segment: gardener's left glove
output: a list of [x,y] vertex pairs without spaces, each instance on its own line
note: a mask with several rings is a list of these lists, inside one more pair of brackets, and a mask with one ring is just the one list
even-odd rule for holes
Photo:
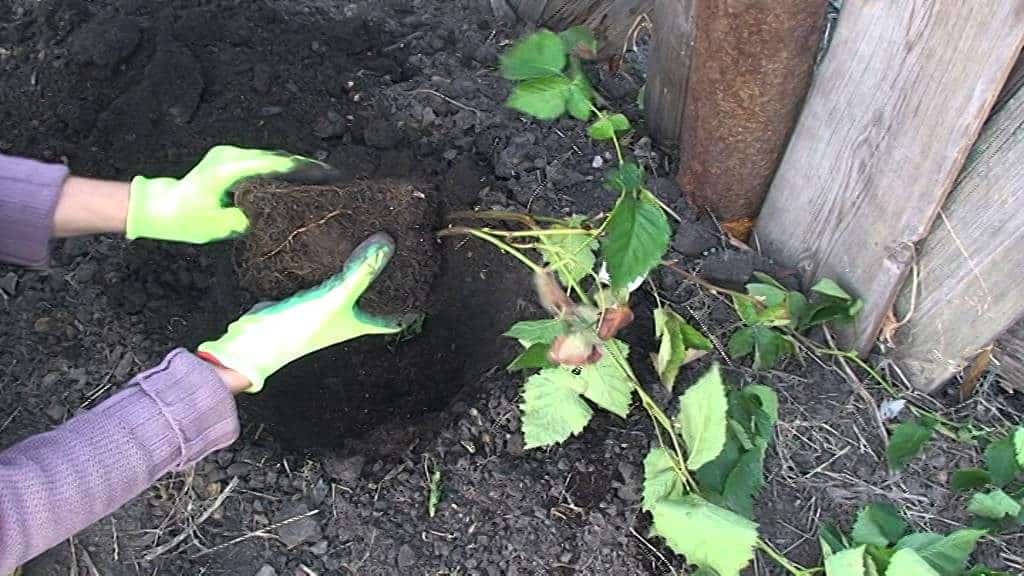
[[415,314],[396,317],[380,317],[369,315],[358,308],[357,301],[389,262],[395,250],[393,241],[387,234],[378,233],[363,242],[352,252],[342,271],[317,287],[299,293],[285,300],[246,315],[229,326],[226,334],[218,340],[202,344],[199,348],[200,356],[240,373],[252,383],[247,392],[255,393],[261,390],[267,377],[294,360],[318,350],[365,335],[398,333],[417,319]]
[[307,182],[323,182],[333,177],[333,170],[327,165],[308,158],[280,152],[239,148],[224,145],[211,148],[200,163],[181,179],[135,177],[131,184],[126,234],[129,239],[144,238],[202,244],[243,234],[248,228],[249,222],[241,210],[233,206],[230,189],[243,179],[254,177],[274,177]]

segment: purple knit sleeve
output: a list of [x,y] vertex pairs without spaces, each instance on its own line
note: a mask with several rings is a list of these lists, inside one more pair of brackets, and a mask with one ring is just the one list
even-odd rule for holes
[[128,388],[50,432],[31,437],[0,453],[0,575],[9,573],[23,563],[107,515],[143,491],[168,471],[185,468],[215,450],[227,446],[237,438],[239,429],[234,399],[210,365],[181,348],[170,353],[160,365],[137,376]]
[[62,186],[69,173],[67,167],[59,164],[50,164],[0,154],[0,261],[27,266],[42,266],[48,263],[49,242],[53,229],[54,214]]

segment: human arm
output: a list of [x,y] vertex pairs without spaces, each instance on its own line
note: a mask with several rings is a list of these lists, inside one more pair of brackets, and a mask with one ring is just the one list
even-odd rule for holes
[[53,546],[120,507],[169,471],[185,468],[212,451],[228,445],[238,436],[239,424],[231,392],[212,365],[181,349],[171,352],[160,365],[137,376],[127,389],[49,432],[33,436],[0,453],[0,575],[12,572],[18,565]]
[[412,317],[376,317],[362,312],[355,303],[390,261],[396,247],[386,234],[376,234],[352,251],[342,271],[317,287],[243,316],[219,339],[203,344],[196,356],[181,349],[171,353],[161,365],[135,378],[129,388],[49,433],[29,438],[0,454],[0,575],[5,573],[113,511],[144,490],[166,472],[187,467],[211,451],[230,444],[238,434],[238,422],[231,393],[259,391],[270,374],[299,357],[331,345],[365,335],[397,333],[412,321]]
[[194,243],[205,243],[232,237],[244,233],[249,225],[246,216],[231,204],[230,191],[234,184],[246,178],[265,176],[312,182],[330,181],[336,174],[329,166],[307,158],[280,152],[219,146],[211,149],[191,171],[181,178],[136,176],[130,183],[69,176],[65,166],[0,155],[0,260],[20,265],[41,266],[46,264],[50,238],[100,233],[125,233],[129,239],[144,238]]

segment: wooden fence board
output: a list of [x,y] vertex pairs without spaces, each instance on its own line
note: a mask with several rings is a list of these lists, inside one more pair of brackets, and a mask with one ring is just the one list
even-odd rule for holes
[[845,2],[836,35],[816,77],[795,132],[758,221],[757,234],[767,253],[802,270],[807,281],[830,276],[865,300],[866,305],[855,327],[843,333],[843,344],[868,352],[913,262],[915,245],[927,234],[1024,42],[1024,0],[969,2],[958,0],[888,0]]
[[639,17],[653,9],[654,0],[511,0],[510,4],[520,17],[533,24],[557,30],[561,30],[576,25],[583,25],[593,30],[600,42],[599,56],[606,57],[616,55],[622,51]]
[[733,235],[746,238],[767,192],[797,118],[809,86],[826,20],[826,0],[729,0],[695,0],[695,44],[686,95],[680,142],[680,166],[678,178],[682,190],[695,205],[710,209]]
[[911,312],[908,322],[898,331],[897,346],[893,355],[916,388],[933,391],[956,373],[983,348],[988,346],[1024,314],[1024,299],[1018,291],[1024,276],[1024,114],[1024,92],[1018,92],[986,125],[930,234],[920,247],[917,260],[917,300],[913,302],[913,283],[906,284],[897,303],[897,313],[902,317]]
[[1001,109],[1020,89],[1024,88],[1024,52],[1022,52],[1010,73],[1009,77],[1002,90],[993,108],[993,114]]
[[667,148],[678,146],[693,48],[693,10],[696,0],[656,0],[652,19],[654,23],[653,42],[648,62],[647,81],[645,92],[645,108],[648,130],[656,142]]
[[1010,387],[1024,392],[1024,322],[1018,321],[998,340],[994,354],[999,366],[996,369],[1004,384]]

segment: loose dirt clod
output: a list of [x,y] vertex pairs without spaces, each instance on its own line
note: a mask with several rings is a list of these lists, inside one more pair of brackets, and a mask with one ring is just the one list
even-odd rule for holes
[[250,230],[235,254],[241,285],[263,299],[279,299],[316,285],[340,271],[352,250],[373,233],[384,231],[391,235],[396,244],[396,252],[389,265],[362,298],[359,304],[370,313],[387,314],[426,310],[431,286],[439,270],[440,258],[434,231],[438,225],[438,209],[433,188],[396,180],[359,181],[345,186],[323,185],[298,185],[275,180],[250,180],[235,188],[235,202],[251,220]]

